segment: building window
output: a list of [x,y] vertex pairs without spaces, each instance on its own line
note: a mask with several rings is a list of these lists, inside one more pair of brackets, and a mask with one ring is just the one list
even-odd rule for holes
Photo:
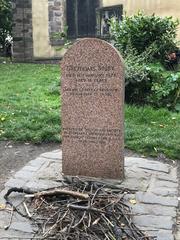
[[66,15],[68,30],[68,37],[71,38],[85,37],[88,36],[92,37],[96,35],[96,10],[99,6],[99,0],[67,0],[66,3]]
[[96,9],[96,13],[97,31],[97,36],[103,38],[109,38],[109,32],[110,28],[109,21],[112,17],[114,17],[120,22],[122,19],[123,9],[123,5],[115,5],[117,6],[107,7]]

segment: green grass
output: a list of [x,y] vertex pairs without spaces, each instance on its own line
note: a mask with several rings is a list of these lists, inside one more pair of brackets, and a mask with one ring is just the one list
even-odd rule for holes
[[51,94],[54,90],[54,84],[59,81],[60,72],[59,71],[59,67],[55,65],[19,64],[0,64],[0,139],[10,139],[18,141],[30,141],[34,142],[49,141],[60,141],[59,133],[60,131],[60,100],[58,94]]
[[[0,64],[0,140],[10,139],[16,141],[47,142],[53,142],[61,141],[60,136],[61,125],[60,118],[60,114],[61,102],[59,96],[59,78],[60,74],[58,65],[46,65],[24,64]],[[180,114],[171,112],[167,110],[163,109],[156,110],[150,107],[145,107],[125,106],[125,146],[128,148],[145,155],[157,156],[158,154],[162,153],[171,158],[176,159],[180,159]]]
[[126,106],[125,117],[125,127],[126,131],[125,138],[125,144],[128,148],[140,153],[147,155],[156,156],[162,153],[169,157],[173,159],[180,159],[180,114],[171,112],[165,109],[156,110],[148,106],[144,107]]

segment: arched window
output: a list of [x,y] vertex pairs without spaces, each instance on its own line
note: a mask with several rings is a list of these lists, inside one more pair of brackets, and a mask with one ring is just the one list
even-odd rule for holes
[[74,38],[90,36],[95,36],[96,32],[96,10],[99,6],[99,0],[67,0],[66,3],[66,15],[68,30],[68,34],[69,38]]

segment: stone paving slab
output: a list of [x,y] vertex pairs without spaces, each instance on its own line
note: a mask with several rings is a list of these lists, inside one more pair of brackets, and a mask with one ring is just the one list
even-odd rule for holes
[[[132,210],[134,223],[151,236],[155,236],[157,240],[174,240],[174,235],[176,228],[176,219],[178,203],[178,191],[177,168],[176,166],[172,166],[164,163],[143,158],[131,157],[125,157],[125,175],[126,177],[124,181],[112,181],[111,184],[135,190],[135,194],[127,194],[125,197]],[[61,150],[56,150],[54,151],[42,154],[36,159],[31,161],[7,181],[5,188],[0,194],[0,204],[4,204],[4,200],[3,197],[8,188],[13,187],[22,187],[33,190],[40,191],[49,188],[60,186],[60,182],[63,178],[62,171],[62,154]],[[33,236],[35,229],[28,220],[16,215],[14,216],[13,221],[9,230],[5,232],[4,226],[8,224],[10,216],[9,212],[0,211],[0,239],[14,239],[33,239]],[[19,200],[14,193],[13,197],[16,204],[19,204]],[[176,240],[180,240],[177,233]],[[109,182],[109,180],[104,180],[105,182]]]

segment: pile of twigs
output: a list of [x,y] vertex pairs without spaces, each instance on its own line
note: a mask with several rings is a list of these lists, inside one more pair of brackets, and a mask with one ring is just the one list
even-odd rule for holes
[[[31,200],[31,202],[26,204],[26,214],[22,214],[19,210],[15,208],[21,215],[25,216],[25,215],[38,225],[38,233],[39,239],[70,240],[125,240],[129,239],[136,240],[150,240],[150,238],[143,233],[136,227],[132,221],[130,208],[123,199],[128,190],[126,189],[113,189],[112,186],[105,186],[101,183],[95,182],[83,181],[78,178],[76,178],[70,183],[65,182],[63,187],[58,188],[36,193],[32,193],[31,191],[22,191],[26,194],[25,199]],[[12,206],[13,205],[9,200],[9,196],[12,191],[9,191],[5,196],[6,201]]]

